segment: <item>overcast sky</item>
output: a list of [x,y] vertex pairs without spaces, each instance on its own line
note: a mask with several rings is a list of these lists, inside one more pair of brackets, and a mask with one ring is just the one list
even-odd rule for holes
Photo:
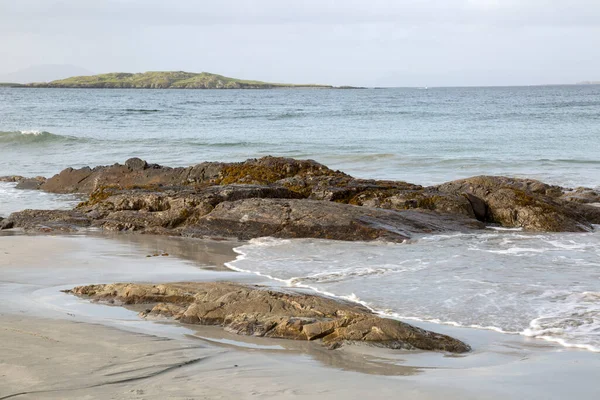
[[326,83],[340,85],[393,86],[519,85],[553,83],[571,83],[584,80],[600,80],[600,0],[272,0],[0,0],[0,74],[39,64],[72,64],[94,72],[164,70],[209,71],[239,78],[298,83]]

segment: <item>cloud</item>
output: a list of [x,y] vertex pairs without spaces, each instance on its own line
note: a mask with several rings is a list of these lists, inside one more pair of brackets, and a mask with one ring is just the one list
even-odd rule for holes
[[171,69],[215,72],[242,78],[290,82],[313,82],[361,85],[429,85],[528,84],[600,79],[600,56],[593,51],[600,45],[600,0],[330,0],[249,0],[189,1],[177,0],[0,0],[0,72],[6,72],[36,64],[74,64],[97,72]]
[[294,1],[272,0],[169,1],[159,0],[107,0],[101,1],[61,0],[0,0],[3,20],[9,23],[27,19],[46,25],[61,22],[87,22],[180,25],[230,24],[234,25],[299,23],[306,24],[358,24],[373,23],[434,24],[546,25],[550,24],[569,25],[589,25],[600,26],[600,3],[596,0],[413,0],[313,0]]

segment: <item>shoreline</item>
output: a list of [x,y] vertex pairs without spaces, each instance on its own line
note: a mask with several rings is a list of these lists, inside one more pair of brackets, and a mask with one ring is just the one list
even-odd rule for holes
[[[133,274],[143,281],[173,280],[177,278],[209,280],[226,279],[250,283],[260,281],[260,277],[223,269],[217,263],[232,258],[234,243],[204,242],[199,248],[196,240],[136,235],[86,235],[56,236],[0,235],[0,250],[5,256],[0,261],[3,308],[1,314],[0,346],[12,350],[10,357],[3,349],[0,364],[10,371],[13,386],[0,383],[0,394],[4,396],[31,389],[15,387],[14,382],[33,382],[36,375],[42,391],[30,397],[23,395],[15,398],[76,398],[86,394],[92,398],[164,398],[164,389],[175,398],[188,398],[201,395],[211,398],[237,396],[250,399],[253,394],[276,398],[339,398],[363,398],[375,392],[382,398],[396,397],[399,392],[418,399],[439,398],[563,398],[568,393],[583,398],[594,398],[593,372],[600,366],[600,358],[595,353],[563,347],[539,340],[487,331],[421,322],[414,325],[459,337],[473,346],[473,352],[459,356],[448,356],[441,353],[403,352],[360,346],[350,346],[334,351],[322,349],[316,343],[237,336],[216,328],[140,320],[135,312],[119,307],[93,304],[58,292],[56,288],[81,283],[75,281],[84,277],[88,283],[112,282]],[[88,347],[99,340],[104,345],[102,352],[93,352],[95,368],[111,366],[118,377],[138,374],[135,379],[112,384],[100,383],[106,376],[90,371]],[[71,337],[71,344],[44,346],[42,352],[55,363],[52,369],[25,351],[36,342],[66,337]],[[49,392],[39,382],[59,381],[67,374],[74,374],[86,389],[68,390]],[[125,343],[135,343],[137,354],[129,353],[133,360],[111,363],[111,357],[119,357]],[[151,376],[145,374],[156,365],[181,365],[185,365]],[[170,256],[146,258],[150,251],[168,249]],[[229,375],[217,371],[235,371],[233,389],[227,382]],[[562,379],[547,383],[548,377],[559,373]],[[47,268],[49,259],[63,268]],[[208,358],[195,364],[184,364],[195,358]],[[151,359],[144,360],[143,354],[152,354]],[[32,246],[39,250],[32,254]]]

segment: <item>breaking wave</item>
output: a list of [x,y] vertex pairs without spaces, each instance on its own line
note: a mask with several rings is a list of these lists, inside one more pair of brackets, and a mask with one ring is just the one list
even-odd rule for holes
[[24,130],[22,131],[0,131],[0,143],[8,145],[19,145],[38,144],[64,142],[71,142],[86,141],[86,139],[79,138],[67,135],[60,135],[45,131],[33,130]]

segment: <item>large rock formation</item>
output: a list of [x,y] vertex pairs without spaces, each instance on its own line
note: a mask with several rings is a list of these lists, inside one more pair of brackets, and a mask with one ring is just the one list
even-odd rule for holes
[[470,347],[464,343],[450,337],[421,329],[396,320],[381,318],[361,305],[281,288],[273,288],[226,283],[203,283],[193,282],[155,285],[118,283],[114,284],[81,286],[67,292],[95,300],[122,305],[144,304],[150,307],[139,315],[146,318],[155,317],[172,318],[183,323],[222,326],[229,331],[242,335],[299,340],[320,340],[332,349],[349,342],[360,342],[388,348],[434,350],[461,353],[469,351]]
[[[444,193],[465,194],[470,198],[483,203],[478,214],[480,220],[499,224],[506,227],[521,227],[534,231],[570,231],[574,232],[592,230],[591,224],[600,224],[600,209],[588,205],[574,194],[560,187],[548,185],[538,181],[529,179],[514,179],[505,177],[485,176],[480,176],[451,182],[440,185],[436,188]],[[579,193],[586,193],[581,189]]]
[[88,202],[80,204],[75,210],[27,210],[12,214],[5,223],[30,230],[53,231],[72,231],[82,227],[101,227],[106,230],[122,231],[195,237],[248,239],[265,236],[288,238],[301,238],[306,237],[345,240],[366,240],[383,239],[391,241],[402,241],[409,238],[414,234],[473,229],[484,227],[480,222],[461,215],[440,214],[429,211],[397,211],[306,199],[284,187],[251,185],[228,185],[224,186],[211,186],[199,191],[179,188],[162,191],[139,189],[132,190],[106,189],[94,193]]
[[4,224],[29,229],[51,229],[68,230],[83,226],[102,227],[106,229],[201,237],[234,237],[245,239],[260,236],[291,237],[308,237],[350,240],[384,239],[398,241],[419,233],[480,229],[488,223],[534,231],[588,231],[600,222],[600,208],[592,206],[600,197],[594,190],[582,188],[573,191],[532,180],[482,176],[426,187],[399,181],[385,181],[357,179],[313,161],[269,157],[237,163],[222,163],[208,162],[185,168],[170,168],[148,163],[135,157],[124,164],[76,170],[69,168],[45,181],[35,178],[42,190],[59,193],[86,193],[90,198],[74,210],[65,212],[31,211],[12,214]]

